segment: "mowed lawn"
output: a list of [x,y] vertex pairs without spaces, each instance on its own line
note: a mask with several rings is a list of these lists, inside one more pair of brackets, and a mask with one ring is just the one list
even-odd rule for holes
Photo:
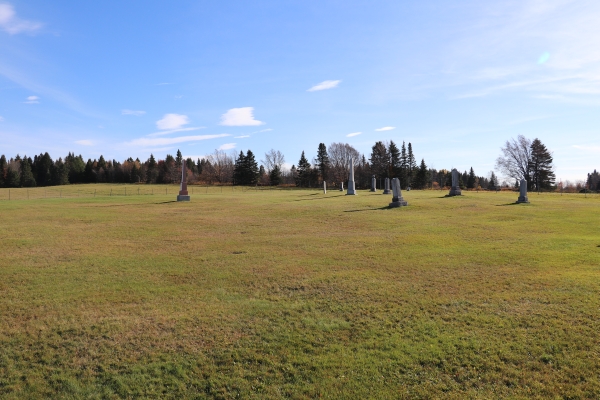
[[[391,196],[360,191],[358,196],[344,196],[340,191],[286,190],[196,189],[190,203],[174,203],[177,187],[157,187],[151,196],[149,186],[128,188],[130,196],[107,196],[108,185],[63,186],[60,198],[43,198],[43,188],[33,189],[27,201],[23,190],[11,192],[12,200],[0,200],[0,398],[247,398],[374,398],[378,399],[417,398],[600,398],[600,196],[530,194],[531,204],[513,205],[519,193],[466,193],[460,198],[445,198],[446,191],[404,191],[409,207],[387,210]],[[124,187],[112,186],[120,194]]]

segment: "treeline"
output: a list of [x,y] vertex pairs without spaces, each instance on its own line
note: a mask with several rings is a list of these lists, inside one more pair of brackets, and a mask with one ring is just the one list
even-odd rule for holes
[[[445,188],[451,184],[451,172],[445,169],[439,170],[429,168],[423,159],[418,163],[411,143],[398,145],[393,141],[385,142],[379,141],[374,144],[368,157],[346,143],[319,144],[316,157],[309,161],[303,150],[297,163],[285,169],[285,156],[279,151],[271,150],[259,161],[251,150],[234,155],[221,150],[216,150],[208,156],[194,160],[190,158],[184,159],[179,149],[174,157],[168,153],[165,158],[158,160],[151,154],[146,161],[130,158],[124,161],[106,160],[103,156],[85,161],[82,156],[70,153],[64,158],[53,160],[47,152],[33,157],[17,156],[8,160],[3,154],[0,158],[0,187],[26,187],[60,185],[80,183],[178,183],[181,178],[181,167],[185,162],[188,183],[250,185],[294,185],[298,187],[321,187],[324,180],[330,185],[337,185],[348,181],[350,164],[354,164],[356,188],[370,188],[372,175],[376,178],[378,187],[382,187],[383,179],[398,177],[404,189]],[[477,176],[472,168],[460,175],[460,186],[465,189],[494,189],[499,185],[493,171],[489,177]]]

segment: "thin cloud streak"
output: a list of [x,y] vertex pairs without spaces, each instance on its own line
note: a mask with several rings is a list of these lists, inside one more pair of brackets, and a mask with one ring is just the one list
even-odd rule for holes
[[179,132],[195,131],[196,130],[205,129],[205,127],[188,127],[190,128],[186,128],[174,129],[165,131],[161,131],[149,134],[148,137],[154,137],[166,135]]
[[334,88],[338,86],[341,81],[342,80],[326,80],[308,89],[307,91],[310,92],[325,90]]
[[348,134],[347,133],[346,137],[354,137],[362,134],[362,132],[356,132]]
[[174,144],[207,140],[224,137],[231,136],[230,134],[216,134],[214,135],[208,135],[186,136],[171,138],[141,138],[130,141],[125,143],[125,145],[130,146],[142,146],[146,147],[163,146]]

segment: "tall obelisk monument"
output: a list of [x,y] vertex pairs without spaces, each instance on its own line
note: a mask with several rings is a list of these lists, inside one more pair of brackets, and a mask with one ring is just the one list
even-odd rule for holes
[[186,160],[182,160],[182,176],[179,194],[178,193],[177,200],[178,201],[190,201],[190,197],[188,194],[187,185]]
[[347,195],[356,195],[355,187],[354,174],[354,168],[353,159],[351,159],[350,167],[349,172],[349,178],[348,182]]

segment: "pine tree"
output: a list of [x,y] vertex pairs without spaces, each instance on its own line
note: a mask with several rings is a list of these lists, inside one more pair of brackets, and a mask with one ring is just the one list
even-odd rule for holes
[[410,184],[408,170],[409,172],[409,162],[408,155],[406,149],[405,142],[403,141],[401,149],[400,161],[400,165],[399,178],[403,189],[406,189]]
[[296,186],[301,187],[309,187],[309,182],[311,170],[311,165],[308,161],[305,156],[305,152],[303,150],[301,156],[296,169]]
[[320,143],[318,148],[317,157],[317,167],[320,174],[322,180],[327,182],[328,176],[328,172],[330,165],[329,157],[327,151],[327,149],[324,143]]
[[6,177],[7,163],[5,155],[1,155],[0,158],[0,187],[2,187],[6,186]]
[[257,162],[253,153],[251,150],[247,150],[247,152],[244,161],[244,178],[247,184],[251,185],[255,185],[258,181],[259,175],[259,170]]
[[176,155],[175,162],[176,160],[176,165],[179,169],[182,165],[182,161],[183,159],[181,151],[178,148]]
[[370,158],[371,172],[379,178],[384,178],[388,177],[390,164],[390,158],[386,147],[381,141],[377,141],[372,148],[372,152]]
[[529,164],[529,168],[532,175],[532,183],[538,191],[542,189],[551,189],[555,183],[555,176],[552,165],[553,157],[546,147],[540,140],[536,138],[532,141],[530,149],[531,149],[531,158]]
[[234,168],[233,178],[236,185],[241,185],[245,184],[244,179],[244,172],[245,156],[242,150],[239,154],[235,161]]
[[20,183],[20,178],[19,171],[15,170],[9,166],[7,170],[6,185],[8,187],[10,187],[15,188],[20,186],[21,182]]
[[412,185],[412,180],[413,180],[417,170],[417,165],[416,160],[414,156],[411,143],[409,141],[408,146],[408,154],[407,158],[408,166],[407,177],[409,182],[407,183],[408,187]]
[[497,190],[498,183],[497,178],[493,171],[492,170],[490,177],[487,189],[490,190]]
[[24,156],[24,157],[20,164],[21,164],[20,185],[18,186],[25,187],[35,187],[36,183],[31,167],[31,159]]
[[400,151],[394,142],[390,141],[388,148],[389,162],[389,172],[388,177],[392,178],[401,176],[401,158]]
[[53,162],[49,154],[46,152],[45,154],[41,154],[34,157],[34,161],[32,167],[32,172],[34,172],[36,182],[37,186],[48,186],[52,185],[52,178]]
[[281,173],[280,169],[278,165],[275,165],[271,171],[269,175],[269,177],[270,185],[275,186],[279,185],[281,180]]
[[423,158],[420,165],[416,170],[415,175],[412,186],[417,189],[422,189],[426,188],[429,181],[429,171]]
[[68,180],[69,172],[69,165],[63,162],[62,158],[60,158],[54,163],[53,174],[53,185],[65,185],[69,183],[69,178]]
[[474,172],[474,170],[471,166],[467,179],[467,188],[469,189],[473,189],[475,188],[476,180],[476,176]]

